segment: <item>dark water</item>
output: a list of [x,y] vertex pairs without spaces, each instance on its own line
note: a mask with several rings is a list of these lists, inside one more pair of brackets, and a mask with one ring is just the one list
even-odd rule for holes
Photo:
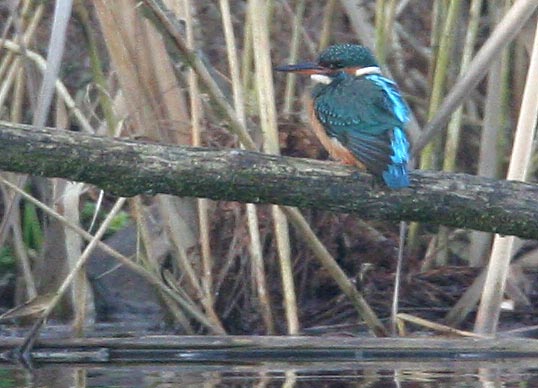
[[167,364],[87,365],[54,365],[38,366],[32,371],[6,365],[0,365],[0,388],[23,387],[220,387],[418,387],[538,387],[538,359],[512,359],[483,362],[468,361],[462,362],[387,361],[383,362],[339,363],[335,362],[297,363],[275,362],[250,365],[184,363],[175,365]]

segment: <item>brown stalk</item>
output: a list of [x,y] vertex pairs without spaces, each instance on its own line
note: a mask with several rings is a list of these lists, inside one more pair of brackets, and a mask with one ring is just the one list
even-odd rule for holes
[[[252,268],[258,297],[260,301],[261,313],[268,334],[275,334],[273,316],[265,272],[258,218],[255,204],[246,203],[246,210],[250,240],[249,245],[249,250],[252,262]],[[240,74],[239,56],[238,56],[229,4],[229,0],[220,0],[219,2],[221,11],[224,33],[226,41],[227,53],[231,79],[234,104],[234,108],[242,125],[246,127],[246,120],[244,94]],[[247,48],[244,50],[251,50]]]
[[[98,247],[108,254],[116,259],[123,265],[141,276],[175,302],[179,304],[187,313],[214,334],[224,334],[220,328],[214,326],[198,308],[194,304],[171,289],[165,284],[155,275],[149,272],[144,268],[127,257],[121,254],[101,241],[97,242]],[[0,181],[5,185],[19,194],[26,200],[32,203],[41,209],[47,214],[56,219],[78,233],[87,241],[91,241],[95,237],[77,225],[71,223],[64,217],[43,203],[22,190],[12,183],[0,176]]]
[[[213,260],[211,256],[210,241],[209,208],[209,200],[202,198],[197,199],[198,209],[199,238],[201,250],[201,283],[203,291],[202,303],[209,318],[217,325],[223,327],[217,314],[214,309],[213,268]],[[202,132],[201,122],[203,113],[200,93],[196,74],[191,68],[188,77],[190,104],[191,121],[192,131],[192,146],[202,146],[201,134]],[[186,24],[186,30],[187,44],[190,50],[195,50],[194,27],[194,13],[195,9],[190,0],[183,0],[184,12]]]
[[[270,49],[267,12],[267,4],[260,0],[251,0],[248,5],[252,23],[253,43],[257,53],[254,59],[255,69],[255,77],[261,126],[264,141],[263,148],[265,152],[275,154],[280,153],[277,125],[275,100],[274,95]],[[298,334],[300,328],[293,275],[293,267],[291,259],[291,250],[289,236],[288,220],[279,207],[274,204],[272,211],[277,249],[281,273],[281,278],[284,295],[284,303],[289,335]]]
[[[189,51],[180,33],[177,24],[170,18],[160,0],[145,0],[144,4],[149,8],[174,40],[176,46],[185,56],[188,63],[195,70],[199,77],[199,81],[202,83],[215,104],[220,108],[228,121],[233,132],[238,135],[239,139],[245,148],[249,150],[255,150],[256,146],[244,126],[237,117],[232,107],[228,105],[226,99],[199,58]],[[386,329],[346,275],[316,236],[302,215],[297,210],[286,207],[282,207],[283,212],[288,216],[288,218],[301,233],[323,266],[329,269],[336,282],[342,290],[351,300],[354,306],[374,333],[382,336],[387,334]]]
[[[533,141],[536,131],[536,124],[538,120],[538,85],[535,81],[538,77],[538,23],[537,25],[526,83],[511,156],[509,169],[507,175],[507,180],[514,180],[525,181],[530,166],[531,154],[533,147]],[[494,241],[481,301],[479,307],[475,324],[475,333],[495,336],[497,328],[506,281],[508,274],[509,264],[513,253],[514,237],[496,235]]]

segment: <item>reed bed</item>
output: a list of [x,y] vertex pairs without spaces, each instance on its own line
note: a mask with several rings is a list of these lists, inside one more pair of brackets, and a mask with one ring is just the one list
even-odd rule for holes
[[[535,1],[432,1],[334,1],[290,1],[88,0],[46,2],[21,0],[12,8],[0,6],[0,120],[151,142],[230,149],[239,148],[275,154],[324,159],[328,157],[310,131],[305,107],[309,94],[308,80],[273,74],[273,65],[314,58],[317,52],[333,42],[360,42],[375,51],[385,72],[397,81],[414,114],[408,130],[414,146],[416,167],[481,175],[499,179],[536,180],[532,146],[537,115],[535,103],[537,59]],[[395,223],[361,221],[360,214],[347,215],[278,206],[219,202],[162,195],[118,199],[85,183],[1,173],[2,198],[0,307],[6,310],[30,301],[30,308],[0,318],[20,323],[25,314],[42,323],[48,316],[72,323],[78,336],[94,321],[103,319],[92,279],[84,271],[98,248],[120,263],[113,271],[133,271],[155,291],[163,322],[183,334],[291,334],[331,332],[351,323],[353,332],[368,329],[379,337],[388,334],[384,320],[389,316],[400,230]],[[497,333],[502,298],[517,300],[516,309],[530,307],[528,281],[536,265],[536,243],[471,231],[412,224],[404,257],[401,309],[458,327],[469,328],[480,297],[475,331],[482,336]],[[107,246],[117,230],[130,230],[134,243]],[[421,300],[413,280],[421,281],[431,291]],[[526,253],[525,265],[509,264],[521,251]],[[438,274],[458,284],[449,291]]]

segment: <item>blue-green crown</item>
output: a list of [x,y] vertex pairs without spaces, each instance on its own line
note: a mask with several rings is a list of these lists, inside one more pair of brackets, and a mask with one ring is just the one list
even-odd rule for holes
[[321,53],[318,58],[318,64],[324,67],[335,69],[350,67],[364,67],[379,66],[374,56],[370,50],[363,46],[355,44],[338,44],[330,46]]

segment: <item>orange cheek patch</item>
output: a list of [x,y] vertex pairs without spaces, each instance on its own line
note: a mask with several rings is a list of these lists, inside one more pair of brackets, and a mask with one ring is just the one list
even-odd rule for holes
[[357,70],[361,69],[361,67],[348,67],[343,69],[346,74],[353,76],[356,74]]

